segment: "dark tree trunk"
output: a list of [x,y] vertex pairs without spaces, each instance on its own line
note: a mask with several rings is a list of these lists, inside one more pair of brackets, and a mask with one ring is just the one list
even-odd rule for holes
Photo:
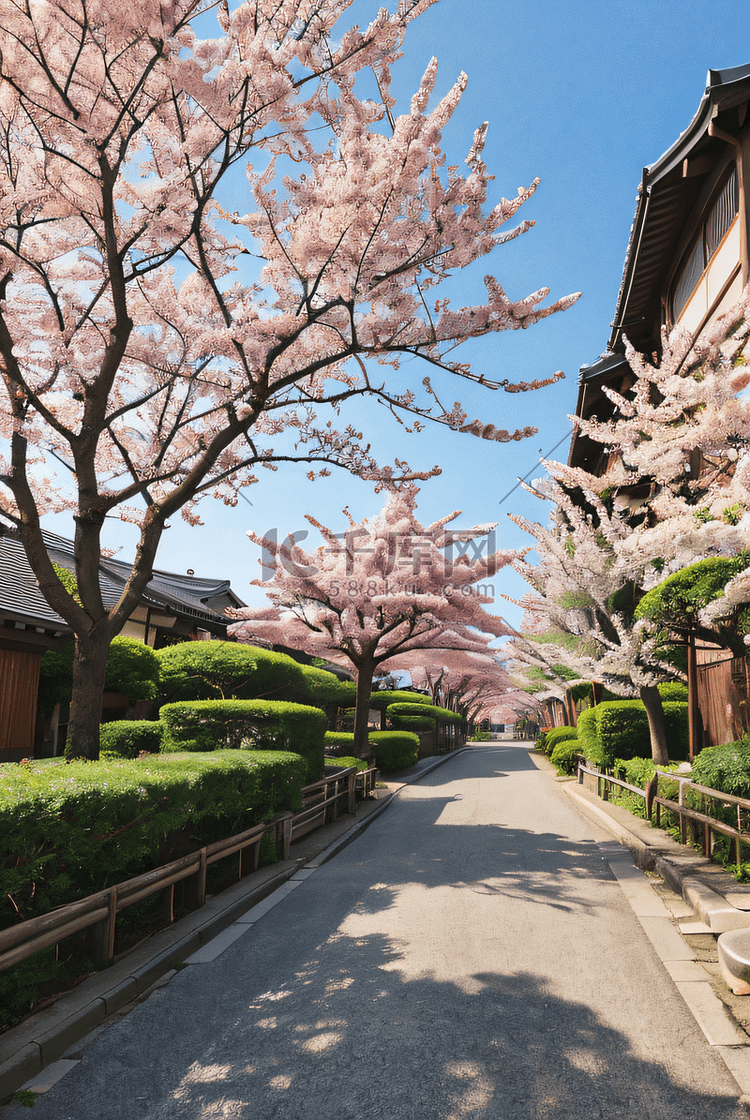
[[662,701],[656,685],[641,686],[639,690],[641,699],[644,704],[648,719],[651,744],[652,759],[656,765],[662,766],[669,762],[666,738],[666,733]]
[[84,759],[95,760],[99,759],[101,714],[107,661],[111,640],[108,629],[103,632],[76,638],[73,666],[73,682],[69,724],[65,752],[67,759]]
[[371,753],[368,736],[368,724],[373,678],[376,666],[375,661],[367,660],[358,664],[357,685],[355,707],[354,742],[354,753],[357,758],[368,759]]

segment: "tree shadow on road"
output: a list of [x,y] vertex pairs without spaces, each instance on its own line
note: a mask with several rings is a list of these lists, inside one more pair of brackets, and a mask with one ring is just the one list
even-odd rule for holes
[[[272,966],[264,982],[257,973],[268,952],[235,954],[230,971],[216,967],[212,1000],[218,1013],[207,1030],[208,1007],[196,986],[196,969],[188,969],[123,1021],[105,1032],[77,1070],[36,1103],[36,1119],[169,1120],[315,1120],[330,1116],[343,1120],[558,1120],[569,1117],[578,1120],[739,1120],[747,1115],[737,1103],[737,1089],[705,1044],[690,1045],[694,1024],[683,1021],[663,1023],[664,1043],[657,1053],[638,1052],[626,1036],[583,1003],[563,999],[538,977],[527,973],[477,972],[463,988],[426,974],[409,980],[402,975],[400,949],[386,936],[354,937],[338,935],[305,959],[293,974],[278,974]],[[232,991],[221,984],[231,975]]]

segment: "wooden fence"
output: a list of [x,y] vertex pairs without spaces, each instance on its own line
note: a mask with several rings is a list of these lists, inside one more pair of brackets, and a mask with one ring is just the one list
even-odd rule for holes
[[[594,779],[597,795],[604,800],[609,800],[609,786],[621,788],[644,799],[646,818],[660,828],[662,808],[677,816],[679,823],[681,842],[687,845],[689,830],[694,843],[700,840],[703,853],[708,859],[713,854],[714,834],[719,834],[731,840],[734,846],[736,864],[741,862],[742,845],[750,846],[750,833],[743,819],[743,814],[750,815],[750,800],[742,798],[700,785],[674,772],[657,771],[644,789],[628,783],[611,775],[604,774],[579,762],[578,771],[578,784],[584,784],[584,774]],[[702,802],[714,802],[726,809],[731,807],[736,814],[736,826],[685,803],[685,794],[688,790],[698,794]],[[659,778],[678,783],[678,800],[659,796],[658,788]]]
[[114,960],[117,915],[123,910],[163,890],[167,890],[166,903],[167,922],[174,922],[174,890],[177,883],[190,879],[189,904],[194,909],[204,905],[206,898],[206,876],[208,867],[233,855],[237,857],[237,880],[257,869],[262,838],[267,834],[271,836],[285,859],[289,858],[291,843],[318,827],[337,819],[343,813],[355,813],[356,799],[372,794],[377,781],[377,768],[359,772],[351,766],[302,789],[303,807],[299,813],[286,813],[234,836],[217,841],[170,863],[34,918],[26,920],[0,931],[0,970],[6,969],[40,950],[93,927],[95,951],[102,962]]

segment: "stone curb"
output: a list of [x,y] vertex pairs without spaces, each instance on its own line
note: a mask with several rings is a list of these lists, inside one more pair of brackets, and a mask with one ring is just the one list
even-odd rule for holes
[[609,831],[631,854],[637,866],[643,871],[654,871],[662,877],[669,887],[691,907],[697,918],[717,934],[730,930],[750,927],[750,912],[735,906],[727,900],[726,894],[738,895],[738,884],[731,876],[709,860],[695,852],[684,848],[667,835],[651,827],[647,821],[634,817],[621,807],[603,801],[571,779],[563,784],[563,788],[580,809]]
[[[86,979],[73,990],[0,1036],[0,1104],[7,1102],[17,1090],[51,1063],[58,1060],[108,1017],[142,996],[155,984],[288,880],[302,867],[320,867],[358,838],[385,810],[403,788],[419,780],[464,750],[464,748],[427,760],[404,773],[366,815],[309,858],[297,858],[255,872],[209,901],[206,905],[138,946],[111,967]],[[333,824],[320,829],[320,843],[337,827]],[[315,834],[304,839],[314,843]]]

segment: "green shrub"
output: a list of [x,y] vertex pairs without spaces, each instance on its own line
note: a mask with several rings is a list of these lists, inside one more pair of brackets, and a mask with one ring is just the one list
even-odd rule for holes
[[698,784],[727,793],[750,799],[750,741],[744,739],[734,742],[705,748],[699,752],[692,765],[692,780]]
[[591,708],[580,713],[577,718],[577,733],[581,748],[586,760],[597,765],[603,765],[603,754],[597,733],[596,718],[597,708]]
[[190,641],[158,650],[161,673],[161,696],[167,701],[218,699],[268,699],[290,701],[294,695],[301,695],[306,688],[303,666],[287,655],[240,643],[224,641]]
[[324,738],[324,746],[325,754],[336,756],[341,753],[352,752],[354,747],[354,736],[353,732],[338,731],[326,731]]
[[[105,690],[124,693],[131,702],[147,699],[154,699],[158,694],[158,685],[160,674],[159,656],[154,650],[139,640],[118,635],[112,640],[107,661],[105,684]],[[41,659],[38,699],[40,711],[50,713],[57,703],[69,703],[71,698],[74,643],[70,641],[52,650],[46,651]]]
[[655,766],[651,758],[636,757],[629,760],[617,760],[617,768],[620,774],[628,783],[644,789],[655,771]]
[[551,756],[552,763],[557,767],[559,771],[571,774],[576,772],[578,760],[581,756],[581,747],[578,738],[568,738],[559,742],[552,751]]
[[432,700],[430,696],[424,694],[406,690],[376,690],[371,693],[369,708],[383,712],[392,704],[400,703],[419,704],[432,706]]
[[453,723],[464,722],[464,717],[459,714],[439,706],[426,703],[397,702],[389,705],[386,710],[387,718],[395,730],[411,730],[416,732],[433,730],[437,721]]
[[620,700],[603,702],[594,709],[598,739],[607,765],[611,765],[616,758],[625,759],[636,757],[650,757],[651,753],[649,727],[645,708],[640,700]]
[[688,690],[687,685],[680,681],[669,681],[658,684],[658,690],[663,702],[671,701],[688,702]]
[[547,733],[546,738],[546,753],[551,754],[557,746],[565,741],[578,738],[577,732],[577,728],[566,726],[551,728]]
[[343,769],[351,767],[356,767],[358,771],[367,770],[369,766],[368,762],[362,759],[357,758],[353,756],[337,756],[329,761],[335,762],[336,766]]
[[436,719],[432,713],[434,709],[432,705],[415,703],[395,703],[388,706],[386,710],[386,716],[391,726],[395,730],[413,731],[417,734],[434,730],[436,725]]
[[[0,766],[0,929],[37,915],[143,873],[179,855],[241,831],[286,810],[294,812],[301,808],[301,790],[306,777],[304,760],[294,753],[220,751],[207,755],[171,756],[155,755],[144,759],[65,764],[61,761]],[[50,979],[56,968],[63,973],[68,961],[80,967],[82,943],[74,939],[62,942],[58,964],[53,950],[38,954],[0,974],[0,1030],[13,1024],[35,1002],[34,988]],[[152,905],[150,899],[125,911],[118,920],[118,930],[139,921],[139,906]],[[31,972],[36,974],[29,988]]]
[[160,721],[122,720],[102,725],[100,731],[100,747],[102,753],[128,758],[137,758],[140,752],[160,753],[164,728]]
[[314,666],[300,665],[302,676],[299,691],[289,697],[296,702],[322,708],[329,706],[345,707],[354,704],[356,696],[356,684],[351,681],[341,680],[330,671]]
[[546,748],[547,738],[549,731],[554,729],[549,728],[548,730],[541,731],[536,741],[536,748],[540,750],[546,754],[548,752]]
[[306,758],[309,782],[318,781],[323,771],[324,738],[327,722],[325,714],[319,709],[291,703],[262,700],[232,700],[228,701],[197,701],[163,705],[160,714],[166,729],[162,749],[166,751],[209,751],[223,747],[251,750],[292,750]]
[[153,699],[157,696],[160,671],[158,655],[154,650],[143,642],[135,639],[119,635],[112,640],[108,656],[105,681],[105,690],[124,693],[132,703],[139,700]]
[[[641,700],[620,700],[616,701],[606,701],[580,715],[578,721],[579,738],[583,745],[586,758],[608,767],[612,766],[616,759],[625,760],[637,757],[650,758],[652,753],[648,720],[646,710]],[[671,760],[684,760],[688,754],[688,705],[679,701],[664,701],[663,706],[668,754]]]
[[369,741],[371,749],[374,753],[377,767],[384,772],[392,772],[410,767],[417,761],[419,748],[419,736],[409,731],[385,731],[383,732],[370,732]]

